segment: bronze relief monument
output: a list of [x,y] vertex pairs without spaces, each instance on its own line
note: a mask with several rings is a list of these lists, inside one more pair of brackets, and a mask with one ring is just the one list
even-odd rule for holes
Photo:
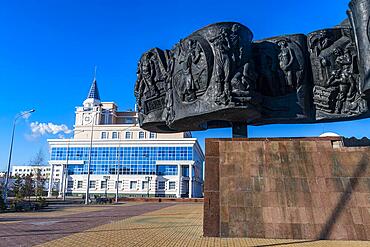
[[[353,0],[349,2],[348,18],[339,25],[305,34],[290,34],[254,41],[252,31],[240,23],[226,22],[213,24],[196,31],[180,41],[170,50],[154,48],[143,54],[139,61],[135,88],[140,126],[149,131],[166,133],[228,127],[233,127],[233,137],[247,137],[247,125],[317,123],[370,118],[370,0]],[[323,138],[207,139],[204,194],[204,236],[312,239],[345,239],[370,240],[370,149],[368,141],[345,140],[339,137]]]
[[254,41],[252,32],[245,26],[239,23],[228,22],[212,24],[193,33],[179,42],[170,50],[152,49],[142,55],[138,67],[138,78],[135,88],[141,126],[145,129],[158,132],[174,132],[246,125],[259,125],[279,123],[312,123],[358,119],[369,117],[370,81],[370,61],[369,18],[370,4],[368,0],[351,1],[347,19],[337,26],[316,31],[306,35],[300,34],[285,35]]

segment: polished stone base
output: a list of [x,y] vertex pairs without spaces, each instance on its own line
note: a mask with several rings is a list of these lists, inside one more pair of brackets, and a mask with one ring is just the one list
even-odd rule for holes
[[280,138],[258,139],[206,139],[206,162],[204,196],[204,236],[223,237],[282,238],[291,239],[332,239],[355,240],[370,240],[370,147],[344,147],[341,138],[331,137],[327,138]]

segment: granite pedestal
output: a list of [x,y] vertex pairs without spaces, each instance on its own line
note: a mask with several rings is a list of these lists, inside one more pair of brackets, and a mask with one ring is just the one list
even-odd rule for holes
[[332,239],[355,240],[370,240],[370,147],[345,147],[341,138],[337,137],[327,138],[292,138],[246,139],[206,139],[206,154],[204,200],[204,236],[221,237],[283,238],[290,239]]

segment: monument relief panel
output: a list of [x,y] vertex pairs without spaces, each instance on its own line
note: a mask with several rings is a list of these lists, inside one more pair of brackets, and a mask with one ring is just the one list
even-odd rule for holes
[[302,34],[286,35],[254,41],[252,32],[244,25],[234,22],[225,22],[209,25],[180,40],[171,50],[151,49],[141,57],[138,67],[138,77],[135,88],[138,108],[140,125],[145,129],[156,132],[174,132],[246,125],[257,125],[281,123],[310,123],[349,120],[369,117],[370,85],[370,53],[369,22],[370,4],[368,0],[352,0],[348,12],[349,18],[336,27],[315,31],[306,35]]

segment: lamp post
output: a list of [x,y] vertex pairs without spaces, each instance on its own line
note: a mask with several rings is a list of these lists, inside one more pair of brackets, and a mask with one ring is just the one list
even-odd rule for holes
[[10,168],[12,156],[13,146],[16,123],[19,118],[31,113],[35,112],[35,109],[31,109],[31,110],[24,112],[16,116],[13,122],[12,134],[11,139],[11,143],[10,147],[8,164],[7,169],[6,177],[4,186],[3,197],[5,205],[7,205],[7,192],[10,173]]
[[[65,201],[66,199],[67,182],[68,180],[68,170],[69,154],[69,150],[71,139],[71,137],[68,141],[67,148],[66,153],[67,151],[66,163],[63,168],[62,181],[63,179],[62,185],[63,183],[62,190],[62,200]],[[83,130],[75,132],[74,131],[74,135],[76,135],[76,133],[80,133],[85,131]]]
[[69,158],[69,154],[70,140],[68,140],[66,152],[66,164],[63,164],[63,168],[62,171],[63,171],[61,180],[60,181],[61,184],[60,189],[59,196],[62,196],[62,200],[65,201],[66,193],[66,184],[68,180],[67,181],[68,172],[66,172],[66,170],[68,166]]
[[[117,163],[118,167],[117,171],[116,184],[116,189],[115,202],[118,203],[119,191],[119,182],[120,166],[121,153],[120,150],[120,143],[119,144],[118,149],[118,153],[117,157],[118,155]],[[119,138],[119,142],[122,142],[121,141],[120,136]]]
[[107,199],[108,198],[107,193],[108,185],[108,181],[110,178],[110,176],[104,176],[103,178],[105,181],[105,198]]
[[[119,191],[119,178],[120,170],[121,162],[120,164],[121,156],[121,152],[120,152],[122,137],[124,132],[129,130],[133,127],[129,127],[120,132],[123,134],[121,136],[119,133],[119,142],[117,154],[116,156],[118,169],[116,179],[116,189],[115,202],[118,203]],[[122,184],[123,186],[123,181]]]
[[93,137],[94,128],[95,120],[97,115],[96,112],[93,116],[93,118],[91,126],[90,146],[89,154],[88,165],[87,183],[85,199],[85,203],[86,205],[89,204],[89,196],[90,178],[90,172],[92,151]]
[[150,180],[151,182],[152,178],[151,176],[146,176],[145,178],[147,181],[147,197],[149,198],[150,184]]

